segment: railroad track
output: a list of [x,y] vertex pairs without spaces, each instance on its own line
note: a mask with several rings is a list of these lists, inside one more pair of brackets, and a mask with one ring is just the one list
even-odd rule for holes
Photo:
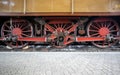
[[0,45],[0,52],[119,52],[120,50],[120,45],[113,46],[109,48],[102,49],[100,48],[96,48],[95,46],[91,45],[71,45],[61,49],[50,47],[52,46],[47,46],[35,45],[37,46],[33,45],[29,45],[29,48],[27,49],[7,49],[6,46]]

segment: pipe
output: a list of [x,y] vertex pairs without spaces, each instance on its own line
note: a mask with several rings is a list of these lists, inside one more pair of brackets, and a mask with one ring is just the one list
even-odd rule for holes
[[74,13],[74,0],[71,0],[71,11],[73,15]]
[[23,11],[25,15],[26,13],[26,0],[24,0],[24,10]]

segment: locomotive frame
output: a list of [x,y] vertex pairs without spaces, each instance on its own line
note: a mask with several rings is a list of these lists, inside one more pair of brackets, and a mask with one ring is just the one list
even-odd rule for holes
[[[3,10],[0,10],[0,20],[0,26],[1,36],[0,40],[2,41],[8,46],[12,48],[22,48],[26,46],[31,42],[38,42],[43,44],[48,43],[48,44],[58,48],[62,48],[65,47],[70,44],[76,42],[92,42],[92,44],[100,48],[105,48],[110,47],[117,43],[120,39],[120,11],[119,13],[120,4],[119,6],[120,1],[116,0],[115,1],[109,0],[100,1],[98,0],[94,1],[88,0],[83,1],[84,5],[80,5],[81,0],[65,0],[61,1],[57,0],[47,0],[51,3],[46,2],[48,1],[39,0],[37,2],[33,2],[31,3],[32,0],[23,0],[19,1],[22,3],[17,2],[16,0],[8,0],[4,1],[1,1],[1,2],[3,6],[0,6]],[[34,4],[33,9],[31,9],[31,4]],[[44,3],[39,5],[38,2],[42,2]],[[4,7],[7,8],[7,10],[4,10]],[[55,5],[54,4],[58,3],[58,5],[53,6]],[[40,6],[41,7],[39,9],[38,6]],[[60,5],[59,1],[60,2],[62,3]],[[81,10],[78,8],[81,7]],[[98,3],[96,6],[96,2]],[[83,10],[84,7],[84,12]]]
[[[4,17],[8,19],[8,21],[5,21],[2,26],[1,31],[1,36],[0,40],[5,42],[6,44],[12,48],[21,48],[26,46],[30,42],[34,42],[47,43],[55,47],[60,48],[66,47],[68,45],[74,42],[92,42],[93,44],[94,45],[100,48],[104,48],[109,47],[113,45],[118,42],[119,39],[120,41],[120,36],[119,32],[120,32],[118,19],[119,19],[118,12],[117,15],[115,11],[115,13],[103,13],[105,14],[100,13],[95,13],[90,13],[89,14],[83,13],[67,15],[59,14],[55,14],[51,16],[51,15],[39,13],[40,14],[34,14],[34,16],[30,14],[18,14],[17,12],[17,16],[16,18],[16,14],[10,15],[8,17],[8,14],[1,14],[2,18]],[[23,22],[26,24],[27,21],[29,23],[26,25],[19,25],[20,21],[21,23]],[[23,30],[22,28],[19,27],[23,27],[24,29],[24,26],[27,26],[27,30]],[[7,35],[7,30],[9,30],[9,34],[11,35]],[[12,24],[13,28],[11,29],[7,29],[12,27],[11,26]],[[93,24],[94,22],[98,23],[100,24]],[[111,22],[111,26],[110,24],[108,27],[109,22]],[[29,33],[24,33],[24,32],[28,32]],[[115,18],[115,20],[113,19],[111,18]],[[112,28],[111,27],[112,24],[113,25]],[[87,23],[87,25],[84,24]],[[96,36],[91,36],[94,35]],[[102,24],[103,22],[103,26]],[[99,17],[98,15],[99,14]],[[86,16],[87,15],[89,16]],[[23,33],[25,34],[22,34]]]

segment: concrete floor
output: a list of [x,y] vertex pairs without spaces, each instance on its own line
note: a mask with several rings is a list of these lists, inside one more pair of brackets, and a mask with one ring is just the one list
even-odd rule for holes
[[120,73],[120,52],[0,52],[0,75],[119,75]]

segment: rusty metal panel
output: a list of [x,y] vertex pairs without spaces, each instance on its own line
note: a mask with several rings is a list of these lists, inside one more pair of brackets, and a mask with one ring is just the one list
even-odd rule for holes
[[27,9],[26,7],[27,11],[28,12],[70,12],[70,0],[27,0]]
[[29,12],[50,12],[51,10],[51,1],[53,0],[27,0],[27,6],[26,11]]
[[120,0],[0,0],[0,12],[25,12],[23,13],[28,12],[49,12],[47,13],[52,12],[71,12],[69,13],[76,12],[120,12]]
[[74,1],[75,5],[74,3],[75,7],[75,12],[108,12],[109,0],[76,0]]
[[110,0],[110,3],[109,8],[111,12],[120,12],[120,0]]
[[74,12],[120,12],[120,0],[74,0]]
[[52,12],[71,12],[71,0],[53,0],[53,7]]
[[17,1],[19,0],[0,0],[0,12],[23,12],[24,8],[23,10],[24,6],[24,3],[23,2],[25,1],[21,0]]

